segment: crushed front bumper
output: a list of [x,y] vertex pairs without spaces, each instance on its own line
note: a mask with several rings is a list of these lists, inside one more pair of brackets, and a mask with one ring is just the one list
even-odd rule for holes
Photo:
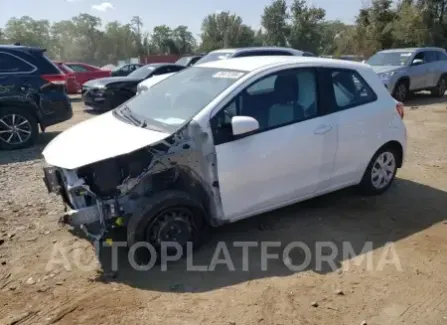
[[64,224],[68,224],[74,227],[79,228],[99,222],[101,226],[102,232],[105,232],[108,220],[117,217],[117,203],[113,200],[108,200],[104,201],[99,198],[70,170],[66,174],[61,170],[52,166],[47,166],[43,168],[44,174],[44,182],[49,193],[54,193],[61,196],[66,207],[66,211],[60,221]]

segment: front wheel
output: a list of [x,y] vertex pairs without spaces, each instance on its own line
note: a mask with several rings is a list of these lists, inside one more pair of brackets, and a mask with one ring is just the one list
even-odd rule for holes
[[38,135],[38,124],[34,115],[25,109],[12,107],[5,108],[0,108],[0,149],[11,150],[26,148],[32,145],[35,141]]
[[[205,219],[205,211],[199,202],[185,192],[173,190],[166,190],[155,194],[149,198],[144,200],[139,204],[140,208],[136,211],[130,219],[127,228],[127,240],[129,249],[133,251],[135,260],[139,264],[149,264],[152,262],[160,262],[161,254],[175,255],[180,254],[183,258],[188,252],[188,243],[191,243],[195,250],[202,242],[207,230]],[[163,252],[163,244],[165,248]]]
[[434,96],[439,97],[443,97],[447,89],[447,77],[443,76],[439,79],[439,80],[435,88],[431,90],[431,94]]
[[394,180],[397,170],[398,157],[395,152],[395,151],[390,148],[383,148],[376,153],[371,160],[365,172],[362,180],[360,184],[361,193],[368,195],[378,195],[387,191]]
[[409,92],[409,88],[407,82],[403,81],[399,81],[397,85],[396,85],[393,93],[393,97],[400,102],[402,102],[402,103],[407,99]]

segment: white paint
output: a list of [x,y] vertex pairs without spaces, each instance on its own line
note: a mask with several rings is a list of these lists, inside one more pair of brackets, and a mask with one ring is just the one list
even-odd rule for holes
[[43,155],[47,163],[56,166],[68,169],[75,169],[102,160],[131,152],[166,138],[169,134],[138,127],[122,121],[113,116],[112,111],[80,123],[68,129],[59,135],[49,143],[43,151]]

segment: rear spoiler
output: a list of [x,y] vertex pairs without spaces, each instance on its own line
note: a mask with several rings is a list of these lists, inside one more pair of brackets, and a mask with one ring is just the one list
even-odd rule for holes
[[[38,53],[43,53],[47,51],[46,49],[38,47],[34,47],[30,46],[25,48],[27,49],[27,50],[31,52]],[[24,46],[19,42],[17,42],[12,45],[16,46]]]

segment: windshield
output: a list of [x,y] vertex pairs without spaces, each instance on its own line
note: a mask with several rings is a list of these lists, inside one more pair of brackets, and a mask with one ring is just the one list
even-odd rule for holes
[[121,106],[114,110],[117,115],[124,107],[128,107],[133,116],[142,121],[148,128],[168,130],[170,132],[174,131],[180,126],[187,122],[214,99],[218,95],[244,75],[245,72],[233,70],[197,67],[192,67],[174,74],[170,77],[163,80],[151,87],[151,90],[134,97]]
[[218,52],[214,53],[212,52],[206,55],[196,62],[196,64],[200,64],[208,62],[216,61],[230,58],[234,53],[232,52]]
[[154,67],[152,66],[147,65],[142,67],[141,67],[132,72],[127,76],[130,78],[141,79],[145,79],[154,69]]
[[375,55],[368,59],[366,63],[372,66],[403,66],[407,64],[413,52],[410,52],[406,51],[404,52],[380,52],[375,54]]
[[124,67],[126,64],[122,64],[124,65],[119,65],[113,68],[111,71],[117,71]]
[[189,62],[192,59],[189,57],[183,57],[179,59],[174,63],[176,64],[186,66]]

